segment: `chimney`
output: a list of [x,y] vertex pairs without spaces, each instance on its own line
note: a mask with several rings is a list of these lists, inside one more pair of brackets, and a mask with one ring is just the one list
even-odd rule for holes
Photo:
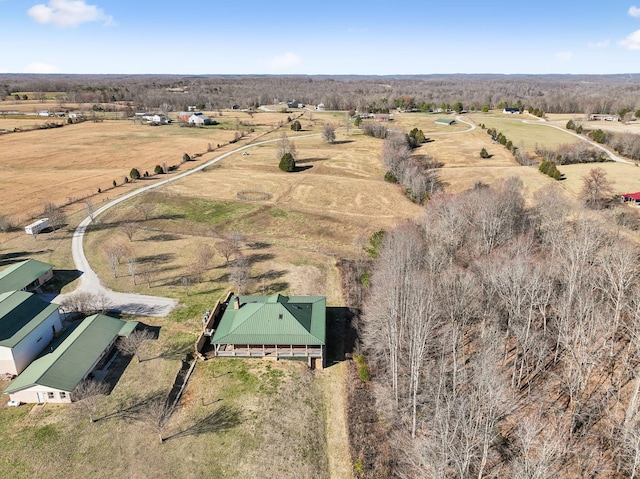
[[238,310],[240,307],[240,303],[239,298],[238,296],[234,296],[233,302],[234,304],[234,310]]

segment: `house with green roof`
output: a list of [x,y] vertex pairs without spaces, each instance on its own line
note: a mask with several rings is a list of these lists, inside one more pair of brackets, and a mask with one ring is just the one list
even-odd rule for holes
[[324,368],[326,353],[326,298],[322,296],[286,296],[278,294],[270,296],[261,296],[231,295],[224,311],[219,320],[213,325],[211,342],[216,357],[248,357],[280,359],[299,359],[306,360],[311,368]]
[[33,259],[29,259],[9,266],[0,272],[0,293],[11,291],[20,291],[18,290],[28,291],[35,290],[53,277],[53,265]]
[[19,374],[47,347],[54,337],[62,330],[62,326],[59,311],[59,305],[46,302],[42,300],[35,295],[24,291],[10,291],[0,293],[0,374],[7,374],[13,376]]
[[46,402],[69,403],[73,401],[73,392],[77,385],[91,374],[106,368],[117,338],[130,335],[139,323],[134,321],[124,321],[102,314],[96,314],[85,319],[56,339],[47,350],[36,359],[3,391],[9,395],[10,399],[19,403],[42,403]]

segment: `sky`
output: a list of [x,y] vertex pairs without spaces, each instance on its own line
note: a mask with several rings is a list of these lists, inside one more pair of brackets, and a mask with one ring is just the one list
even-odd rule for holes
[[391,75],[472,73],[523,74],[599,74],[640,73],[640,1],[586,0],[579,2],[564,0],[306,0],[212,0],[179,2],[155,0],[0,0],[0,73],[139,74],[256,74]]

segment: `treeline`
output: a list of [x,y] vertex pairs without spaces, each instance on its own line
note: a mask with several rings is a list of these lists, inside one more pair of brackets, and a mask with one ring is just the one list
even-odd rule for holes
[[537,155],[545,161],[554,163],[560,165],[565,165],[583,163],[592,163],[612,161],[610,157],[602,150],[595,148],[584,142],[579,141],[571,144],[563,144],[554,149],[549,149],[542,147],[537,147],[535,151]]
[[404,134],[397,132],[386,134],[382,152],[382,160],[387,170],[385,180],[394,183],[399,183],[404,187],[406,196],[415,203],[421,204],[438,191],[442,190],[442,183],[436,170],[443,165],[436,163],[429,155],[413,155],[411,151],[425,141],[424,134],[416,128],[408,134]]
[[530,207],[525,204],[521,181],[513,178],[493,187],[484,186],[456,195],[434,195],[420,223],[400,226],[384,235],[380,253],[375,262],[360,324],[363,351],[370,367],[380,425],[386,425],[383,437],[391,463],[360,462],[356,477],[507,477],[519,479],[535,477],[634,477],[638,472],[640,452],[640,418],[637,413],[640,396],[640,377],[635,373],[640,356],[640,295],[637,246],[576,206],[570,206],[553,186],[539,191]]
[[327,109],[384,112],[391,108],[420,109],[482,110],[513,105],[528,109],[536,114],[549,113],[613,113],[638,110],[637,75],[441,75],[383,77],[371,76],[202,76],[160,75],[54,75],[0,74],[0,98],[6,98],[17,92],[34,92],[35,99],[45,98],[45,92],[63,92],[66,101],[90,103],[129,102],[137,109],[152,109],[159,108],[181,110],[188,105],[197,105],[210,111],[235,105],[245,108],[282,101],[295,100],[311,105],[323,103]]

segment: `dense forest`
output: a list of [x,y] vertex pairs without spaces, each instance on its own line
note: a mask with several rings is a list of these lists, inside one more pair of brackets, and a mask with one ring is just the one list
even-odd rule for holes
[[57,75],[0,74],[0,97],[8,100],[24,98],[16,93],[31,92],[33,99],[44,98],[49,93],[59,93],[59,99],[75,103],[129,102],[133,107],[143,109],[183,110],[187,105],[199,105],[208,110],[229,108],[235,105],[246,108],[293,100],[312,105],[323,103],[327,109],[336,110],[383,111],[391,108],[420,109],[452,106],[458,103],[468,110],[480,110],[485,106],[499,108],[508,105],[535,109],[550,113],[615,113],[639,109],[640,75],[434,75],[412,76],[212,76],[144,75]]
[[532,206],[525,206],[520,179],[513,178],[491,187],[482,185],[458,195],[437,194],[429,201],[422,222],[400,225],[381,239],[361,317],[362,347],[370,366],[378,421],[385,426],[388,445],[387,463],[363,463],[361,477],[479,477],[543,478],[635,477],[640,465],[640,417],[638,411],[640,380],[636,373],[640,358],[640,292],[636,242],[592,211],[569,203],[552,186],[536,193]]

